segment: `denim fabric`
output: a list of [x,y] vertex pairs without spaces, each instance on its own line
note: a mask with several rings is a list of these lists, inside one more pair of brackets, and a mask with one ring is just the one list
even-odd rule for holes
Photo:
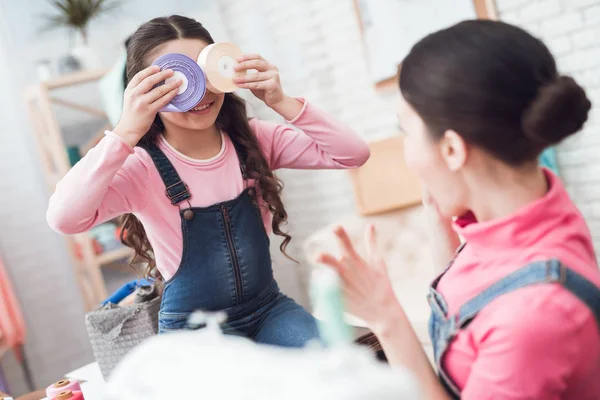
[[[429,322],[429,332],[434,352],[434,358],[440,379],[451,397],[456,399],[460,398],[460,390],[443,368],[443,360],[449,346],[460,330],[465,328],[477,315],[482,309],[498,297],[527,286],[536,284],[553,283],[560,284],[576,296],[592,310],[600,327],[600,289],[583,277],[562,264],[557,260],[554,259],[532,263],[512,273],[495,283],[460,307],[459,311],[454,315],[449,316],[447,303],[443,297],[435,288],[445,272],[434,281],[429,290],[428,299],[431,309],[431,314]],[[453,259],[446,270],[453,264]],[[462,247],[457,251],[458,255]]]
[[[246,189],[235,199],[201,208],[189,207],[190,194],[171,163],[156,145],[145,146],[162,178],[166,188],[166,194],[174,205],[179,207],[184,245],[181,263],[175,275],[165,283],[159,319],[159,333],[187,328],[188,316],[195,310],[214,311],[225,311],[229,318],[223,328],[226,333],[242,335],[261,343],[291,347],[303,347],[308,341],[318,338],[317,323],[309,313],[291,299],[281,293],[274,279],[270,254],[270,241],[265,229],[260,211],[251,194],[252,189]],[[242,175],[246,178],[242,162]]]

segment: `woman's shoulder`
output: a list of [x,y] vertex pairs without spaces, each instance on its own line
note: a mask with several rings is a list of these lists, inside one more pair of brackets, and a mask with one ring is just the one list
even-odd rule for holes
[[477,341],[484,343],[495,338],[499,340],[510,340],[513,346],[529,346],[535,343],[537,347],[541,343],[551,344],[558,340],[576,340],[581,334],[585,336],[588,331],[597,329],[595,311],[571,291],[559,283],[541,283],[531,285],[506,294],[498,298],[487,307],[482,310],[472,324],[473,332]]

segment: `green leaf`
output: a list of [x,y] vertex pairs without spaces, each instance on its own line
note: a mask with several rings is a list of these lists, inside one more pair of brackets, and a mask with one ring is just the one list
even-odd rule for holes
[[100,16],[111,12],[120,7],[122,0],[47,0],[54,10],[54,13],[43,17],[47,22],[45,26],[42,30],[46,30],[61,27],[68,27],[76,29],[85,29],[91,20]]

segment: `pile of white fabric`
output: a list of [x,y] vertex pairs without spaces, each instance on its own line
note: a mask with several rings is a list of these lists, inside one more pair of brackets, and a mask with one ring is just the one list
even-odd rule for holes
[[346,346],[326,349],[318,345],[310,346],[304,349],[287,349],[256,344],[244,338],[223,335],[218,328],[208,328],[197,331],[178,332],[158,336],[149,340],[130,353],[114,371],[106,387],[105,400],[173,400],[177,399],[264,400],[270,399],[301,400],[385,400],[392,399],[417,400],[421,398],[415,381],[408,372],[390,368],[376,360],[369,350],[355,346]]

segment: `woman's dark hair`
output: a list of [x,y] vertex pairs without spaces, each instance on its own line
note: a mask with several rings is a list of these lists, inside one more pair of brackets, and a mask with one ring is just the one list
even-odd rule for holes
[[402,95],[421,117],[434,138],[440,139],[446,130],[455,130],[465,141],[485,150],[498,159],[515,166],[533,161],[547,146],[555,144],[581,129],[586,120],[591,104],[582,88],[570,77],[558,75],[555,59],[543,43],[520,28],[501,22],[485,20],[474,20],[462,22],[431,34],[416,43],[403,61],[400,70],[399,84]]
[[[233,93],[227,93],[216,121],[217,127],[228,134],[245,165],[248,177],[255,181],[256,190],[251,192],[255,197],[258,192],[273,216],[272,227],[274,233],[284,237],[279,249],[285,254],[285,250],[292,237],[279,228],[287,221],[287,213],[281,199],[282,184],[272,172],[262,152],[256,136],[249,125],[244,101]],[[192,19],[181,16],[174,15],[168,17],[156,18],[140,26],[134,34],[127,39],[126,44],[127,53],[126,74],[127,81],[147,66],[147,56],[163,43],[173,40],[188,38],[199,39],[209,44],[215,42],[202,24]],[[160,277],[151,246],[141,222],[132,214],[124,215],[121,239],[124,244],[134,249],[135,255],[132,262],[146,262],[144,275],[148,277]],[[158,114],[149,130],[139,144],[155,141],[158,135],[164,131],[164,126]]]

